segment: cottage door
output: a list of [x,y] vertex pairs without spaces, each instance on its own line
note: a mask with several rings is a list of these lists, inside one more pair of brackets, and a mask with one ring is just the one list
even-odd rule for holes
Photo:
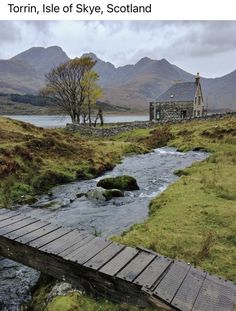
[[186,110],[182,110],[181,113],[181,118],[184,119],[187,117],[187,111]]

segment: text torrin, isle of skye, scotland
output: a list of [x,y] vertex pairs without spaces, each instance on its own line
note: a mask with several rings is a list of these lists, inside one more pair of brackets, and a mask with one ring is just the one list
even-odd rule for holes
[[63,13],[64,14],[69,14],[73,15],[78,14],[82,16],[89,16],[93,15],[100,16],[98,15],[108,14],[112,15],[129,13],[130,14],[148,14],[152,13],[152,3],[146,3],[143,5],[137,5],[133,3],[122,4],[120,5],[110,3],[106,4],[101,3],[97,4],[77,3],[73,2],[65,4],[64,2],[55,3],[55,1],[42,3],[44,2],[39,1],[38,4],[32,4],[28,3],[25,5],[19,5],[19,0],[15,4],[14,1],[7,3],[8,13],[16,15],[21,14],[46,15]]

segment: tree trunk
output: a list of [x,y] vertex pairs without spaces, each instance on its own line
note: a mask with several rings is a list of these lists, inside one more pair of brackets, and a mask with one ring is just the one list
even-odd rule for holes
[[102,109],[99,109],[98,116],[99,114],[100,122],[100,126],[103,126],[104,125],[103,114]]
[[91,128],[92,123],[91,118],[91,103],[89,99],[88,104],[88,115],[89,125]]

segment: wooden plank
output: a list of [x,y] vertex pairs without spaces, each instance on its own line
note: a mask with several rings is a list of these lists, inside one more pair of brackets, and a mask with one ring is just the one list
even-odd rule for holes
[[134,283],[136,284],[144,287],[150,289],[154,283],[156,283],[159,278],[165,273],[167,269],[173,261],[169,258],[168,258],[158,255],[150,265],[135,279]]
[[215,282],[206,278],[203,283],[203,285],[197,298],[193,308],[192,310],[195,311],[230,311],[234,311],[234,306],[236,303],[236,290],[231,287],[225,286],[221,284]]
[[0,229],[0,235],[5,235],[11,232],[13,232],[19,229],[27,226],[31,224],[39,221],[39,220],[28,217],[29,218],[25,218],[19,221],[4,227]]
[[96,255],[102,250],[112,243],[111,241],[104,240],[104,239],[100,237],[96,237],[87,244],[86,244],[78,250],[77,250],[66,257],[66,259],[76,262],[80,264],[83,264],[90,259]]
[[187,311],[192,310],[194,304],[196,300],[204,281],[206,274],[205,272],[199,270],[192,267],[191,267],[184,281],[180,287],[173,300],[171,304],[182,311]]
[[76,229],[75,229],[71,231],[66,235],[62,236],[55,240],[51,242],[44,246],[40,247],[40,250],[45,252],[50,253],[56,254],[68,248],[69,248],[68,243],[70,243],[72,240],[75,244],[80,238],[81,240],[81,232]]
[[75,236],[74,237],[72,233],[72,238],[71,236],[70,240],[63,244],[59,245],[53,250],[54,254],[59,254],[67,250],[71,247],[84,239],[89,236],[88,234],[84,232],[82,233],[78,232],[76,235],[74,232]]
[[72,231],[72,229],[63,228],[59,228],[43,236],[38,238],[33,241],[29,242],[28,245],[35,248],[39,248],[46,245],[51,242],[56,240],[61,237],[68,234],[68,233]]
[[9,234],[4,234],[4,236],[12,240],[14,240],[32,232],[44,227],[50,224],[48,223],[40,220],[36,222],[25,227],[19,229],[13,232],[7,233]]
[[10,218],[0,222],[0,229],[5,228],[3,227],[9,226],[15,223],[25,219],[29,218],[29,216],[26,216],[21,214],[19,215],[18,215],[14,217]]
[[117,275],[117,277],[128,281],[131,282],[148,266],[155,257],[156,256],[152,254],[147,252],[141,251],[138,255],[121,270]]
[[211,275],[207,273],[206,278],[206,279],[218,284],[225,286],[230,287],[235,290],[236,286],[235,288],[235,283],[234,283],[231,281],[225,279],[221,277],[215,275]]
[[14,217],[21,214],[19,213],[21,212],[11,211],[9,213],[5,213],[0,215],[0,222],[1,222],[7,219]]
[[138,254],[138,250],[130,247],[126,247],[125,249],[116,256],[99,270],[101,272],[111,276],[114,276],[127,264]]
[[35,231],[28,233],[21,237],[16,239],[15,240],[21,243],[26,244],[31,242],[46,235],[46,234],[50,234],[49,233],[59,229],[61,227],[50,224],[46,226]]
[[118,243],[112,243],[98,254],[92,258],[84,264],[87,267],[89,267],[95,270],[97,270],[99,269],[114,257],[121,251],[123,250],[125,246],[117,244]]
[[155,289],[154,291],[154,295],[170,303],[181,285],[185,278],[190,268],[190,265],[188,265],[182,262],[176,261],[170,266],[170,267],[169,271],[167,273]]
[[81,240],[80,240],[75,244],[74,244],[70,247],[63,251],[57,254],[61,257],[64,258],[66,257],[76,250],[77,250],[81,247],[86,244],[90,241],[94,239],[94,236],[90,235],[87,236],[83,237],[82,236]]

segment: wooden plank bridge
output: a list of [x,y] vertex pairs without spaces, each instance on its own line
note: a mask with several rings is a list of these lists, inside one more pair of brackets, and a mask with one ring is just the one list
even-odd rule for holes
[[181,261],[171,259],[142,248],[134,248],[118,244],[76,229],[66,228],[22,214],[20,211],[12,211],[0,208],[0,255],[17,261],[59,279],[67,281],[91,294],[109,298],[114,301],[132,303],[144,307],[160,307],[166,310],[197,311],[235,311],[236,297],[236,286],[231,282],[209,274]]

